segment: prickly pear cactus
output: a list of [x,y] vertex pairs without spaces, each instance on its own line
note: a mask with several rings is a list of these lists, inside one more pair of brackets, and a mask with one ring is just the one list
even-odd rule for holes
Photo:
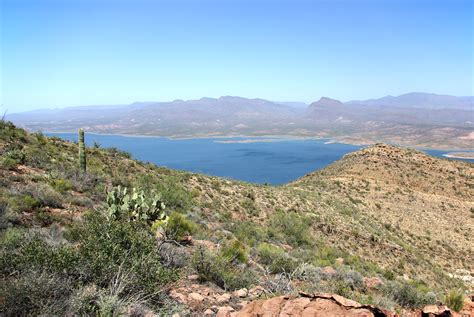
[[108,213],[109,217],[116,219],[120,218],[124,216],[132,221],[144,221],[151,223],[157,220],[166,221],[167,217],[165,213],[165,205],[161,198],[160,194],[153,191],[147,194],[141,189],[133,188],[130,193],[127,188],[123,188],[119,186],[108,192],[107,197]]

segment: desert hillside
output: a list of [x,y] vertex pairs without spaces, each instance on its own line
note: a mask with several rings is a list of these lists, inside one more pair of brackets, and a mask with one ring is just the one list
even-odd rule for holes
[[114,314],[143,315],[149,312],[165,315],[214,314],[224,307],[228,313],[242,309],[249,301],[299,293],[334,293],[361,303],[401,312],[441,301],[456,309],[464,290],[473,289],[474,238],[473,164],[432,157],[416,151],[378,144],[350,154],[328,167],[283,186],[264,186],[168,169],[137,161],[116,148],[86,148],[87,172],[79,171],[77,144],[28,132],[2,120],[0,124],[0,268],[0,309],[10,315],[39,314]]

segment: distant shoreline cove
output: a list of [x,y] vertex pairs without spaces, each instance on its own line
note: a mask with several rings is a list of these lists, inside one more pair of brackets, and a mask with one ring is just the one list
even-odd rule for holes
[[451,153],[443,154],[444,157],[450,158],[454,158],[468,160],[474,160],[474,152],[453,152]]
[[[360,146],[367,146],[375,144],[380,142],[372,142],[368,140],[363,141],[349,140],[347,136],[342,136],[337,138],[324,136],[306,136],[284,135],[262,135],[258,136],[250,135],[212,135],[182,136],[169,136],[149,135],[133,134],[111,133],[107,133],[91,132],[85,131],[87,134],[105,136],[117,136],[135,138],[161,138],[171,140],[213,139],[223,139],[242,138],[246,140],[231,140],[213,141],[216,143],[226,144],[241,143],[263,143],[305,140],[327,140],[324,144],[340,144]],[[389,143],[392,145],[399,146],[403,148],[410,148],[423,151],[426,150],[435,150],[451,152],[443,155],[445,158],[452,158],[474,160],[474,157],[469,156],[467,157],[457,155],[461,153],[474,153],[463,149],[446,149],[441,147],[435,148],[409,146]],[[77,131],[41,131],[44,133],[50,134],[77,133]]]
[[[86,134],[106,136],[118,136],[136,138],[162,138],[172,140],[181,140],[204,139],[223,139],[242,138],[257,142],[278,142],[282,141],[305,140],[328,140],[325,144],[330,144],[334,143],[356,145],[364,145],[360,143],[360,144],[345,142],[340,142],[329,137],[309,136],[280,135],[262,135],[258,136],[248,135],[208,135],[186,136],[171,136],[149,135],[133,134],[111,133],[102,133],[85,131]],[[56,134],[77,133],[77,131],[41,131],[46,134]],[[232,139],[228,142],[224,141],[214,141],[217,143],[234,143]],[[251,142],[239,142],[242,143],[253,143]]]

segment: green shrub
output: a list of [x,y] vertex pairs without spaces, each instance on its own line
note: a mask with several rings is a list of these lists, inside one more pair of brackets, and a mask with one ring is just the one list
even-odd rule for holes
[[237,222],[233,222],[229,228],[230,231],[232,231],[236,238],[246,243],[247,245],[254,246],[265,239],[266,239],[267,235],[265,228],[252,221],[241,221]]
[[110,147],[108,148],[104,148],[105,151],[114,156],[119,157],[126,158],[130,159],[132,157],[131,153],[121,150],[115,147]]
[[108,220],[102,213],[94,212],[85,215],[85,222],[74,225],[70,233],[70,238],[79,243],[78,250],[81,261],[81,272],[87,281],[101,285],[112,278],[111,274],[117,271],[119,267],[130,268],[140,282],[139,284],[145,288],[154,287],[168,283],[177,277],[176,271],[164,268],[161,264],[158,247],[146,224],[139,222],[132,222],[117,220]]
[[[7,292],[12,294],[25,293],[19,300],[21,305],[17,308],[9,306],[14,315],[36,314],[65,315],[64,307],[60,304],[70,302],[69,313],[74,313],[73,304],[86,314],[94,314],[108,307],[106,298],[110,285],[116,285],[117,272],[126,272],[126,282],[123,287],[123,291],[114,293],[118,302],[125,303],[139,295],[157,304],[159,289],[164,285],[176,280],[178,276],[177,272],[162,265],[158,246],[147,225],[143,222],[109,221],[103,213],[95,211],[84,216],[84,220],[75,223],[65,236],[69,241],[52,232],[47,234],[37,230],[28,230],[8,229],[1,233],[0,242],[0,274],[2,285],[0,297]],[[43,273],[71,288],[66,291],[59,287],[55,289],[49,284],[43,282],[45,289],[40,288],[41,285],[31,284],[32,289],[21,279],[30,272],[39,276]],[[77,293],[84,285],[97,285],[99,293],[102,297],[104,306],[99,305],[100,296],[96,297],[95,306],[87,308],[87,298]],[[41,296],[46,296],[43,302],[55,309],[43,311]],[[60,296],[54,292],[62,292],[65,294]]]
[[26,193],[30,195],[34,198],[40,202],[40,206],[46,206],[56,208],[62,207],[63,197],[59,193],[54,190],[47,184],[40,183],[38,184],[33,184],[28,187]]
[[10,159],[14,161],[16,165],[20,164],[24,164],[26,159],[26,156],[23,150],[19,148],[14,148],[7,151],[3,154],[4,158]]
[[191,207],[193,198],[191,193],[182,185],[180,178],[173,176],[163,176],[157,183],[155,190],[160,193],[163,200],[168,210],[183,211],[187,211]]
[[204,249],[203,247],[199,247],[193,254],[191,263],[198,274],[201,282],[210,281],[227,290],[233,290],[248,287],[256,280],[255,273],[251,270],[236,266],[225,257],[219,254]]
[[462,308],[464,304],[464,295],[462,291],[463,290],[450,290],[446,296],[445,295],[444,301],[447,306],[457,312],[459,312]]
[[178,241],[182,241],[186,235],[191,235],[197,231],[197,225],[193,222],[181,214],[177,213],[178,212],[174,212],[170,214],[170,215],[166,223],[165,228],[165,233],[167,238],[173,240]]
[[259,213],[258,208],[254,200],[253,200],[249,198],[244,198],[240,203],[241,207],[251,216],[257,216]]
[[1,280],[0,285],[0,298],[2,298],[1,309],[3,314],[7,316],[44,315],[42,316],[53,315],[66,315],[68,298],[72,291],[70,280],[64,278],[57,274],[33,271],[26,271],[18,275],[13,275]]
[[396,282],[391,281],[384,284],[381,289],[384,294],[392,299],[401,306],[407,308],[418,308],[428,304],[433,304],[436,300],[434,293],[427,293],[420,291],[415,287],[409,284]]
[[257,248],[257,252],[261,263],[268,266],[269,271],[272,273],[282,273],[284,272],[288,273],[292,272],[296,269],[298,264],[297,260],[292,258],[282,249],[276,246],[266,243],[261,243]]
[[295,246],[310,245],[312,244],[312,240],[309,231],[311,225],[311,221],[307,217],[300,215],[296,213],[288,213],[280,210],[274,213],[270,218],[269,231],[270,236]]
[[30,211],[35,208],[40,206],[41,202],[37,199],[28,194],[26,194],[22,196],[18,196],[13,199],[15,208],[18,211]]
[[17,162],[17,161],[9,157],[3,157],[0,161],[0,167],[4,169],[11,170],[15,169],[18,163]]
[[220,251],[220,255],[225,258],[230,262],[237,261],[241,263],[247,263],[248,259],[248,253],[247,248],[243,243],[236,239],[232,239],[232,240],[224,242]]
[[52,188],[56,190],[57,192],[62,193],[66,192],[72,189],[73,186],[72,185],[71,181],[63,179],[53,179],[50,184]]

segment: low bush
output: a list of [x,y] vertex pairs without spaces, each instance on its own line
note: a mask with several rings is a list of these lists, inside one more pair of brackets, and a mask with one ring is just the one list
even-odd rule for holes
[[9,157],[2,157],[0,161],[0,167],[7,170],[11,170],[15,169],[18,164],[17,161]]
[[248,252],[247,248],[243,243],[236,239],[232,239],[232,240],[224,242],[220,251],[221,256],[222,256],[228,260],[226,261],[232,262],[237,261],[241,263],[247,263],[248,259]]
[[391,281],[384,284],[381,288],[382,292],[386,296],[393,299],[396,303],[403,307],[408,308],[418,308],[428,304],[432,304],[436,301],[436,297],[434,293],[429,292],[425,292],[419,291],[416,287],[409,284]]
[[40,183],[41,184],[32,184],[27,187],[25,194],[28,194],[40,202],[40,206],[46,206],[56,208],[62,207],[63,197],[57,192],[53,189],[49,185]]
[[147,225],[141,222],[130,222],[118,220],[108,220],[102,213],[94,212],[86,215],[83,223],[75,225],[70,232],[70,239],[79,243],[78,251],[81,259],[81,272],[85,280],[95,283],[100,286],[112,278],[111,274],[121,267],[125,269],[130,268],[140,281],[140,285],[146,288],[165,284],[177,278],[176,272],[163,267],[160,262],[159,251],[153,236],[150,232]]
[[270,273],[291,273],[296,269],[298,264],[297,260],[291,257],[282,249],[276,246],[266,243],[261,243],[257,248],[257,253],[259,257],[261,263],[267,266]]
[[227,290],[233,290],[248,287],[255,282],[256,278],[255,273],[248,269],[235,265],[227,258],[217,253],[206,250],[202,247],[199,247],[194,253],[192,257],[192,265],[198,274],[201,282],[210,281]]
[[190,235],[194,234],[197,230],[197,226],[195,223],[188,219],[183,215],[174,211],[170,215],[165,226],[165,232],[167,239],[178,241],[182,241],[186,235]]
[[[13,315],[36,314],[64,315],[67,308],[70,314],[75,309],[89,313],[86,295],[77,293],[86,285],[95,285],[98,289],[99,298],[93,304],[94,313],[109,312],[110,297],[106,297],[110,285],[116,285],[117,272],[126,272],[126,281],[121,292],[115,293],[116,303],[129,303],[138,293],[157,305],[159,288],[179,278],[176,270],[162,266],[158,247],[147,225],[143,222],[109,221],[103,213],[97,211],[84,215],[84,221],[76,222],[65,236],[66,240],[51,232],[48,236],[35,230],[8,229],[1,233],[0,244],[0,278],[2,286],[2,294],[10,292],[11,294],[24,293],[23,297],[19,297],[19,305],[17,309],[10,305],[3,311]],[[25,282],[23,278],[32,275],[31,280],[35,278],[61,282],[34,284]],[[56,283],[67,285],[67,290],[60,288]],[[66,308],[60,303],[70,303]],[[79,298],[83,298],[82,304],[78,304]],[[47,304],[49,310],[43,307],[43,303]],[[118,312],[122,307],[112,312]],[[13,301],[13,295],[9,297]],[[34,296],[38,297],[31,301]],[[44,296],[44,300],[39,296]]]
[[463,290],[450,290],[446,296],[445,295],[444,301],[447,306],[457,312],[459,312],[462,308],[464,304],[464,295],[462,291]]
[[248,221],[240,221],[232,223],[229,227],[229,230],[233,232],[236,238],[244,242],[248,245],[253,246],[257,245],[259,242],[265,240],[267,236],[266,229],[254,222]]
[[163,200],[167,208],[168,209],[174,211],[187,211],[191,207],[193,198],[191,193],[183,186],[179,178],[174,176],[161,176],[163,177],[156,182],[155,190],[160,193]]
[[43,315],[62,315],[66,313],[68,298],[72,292],[71,281],[57,274],[39,271],[32,271],[28,270],[16,275],[12,275],[0,281],[0,298],[2,298],[1,308],[2,314],[6,314],[6,316]]
[[71,181],[63,179],[55,179],[50,182],[51,187],[57,191],[57,192],[62,193],[66,192],[72,189],[73,186],[72,185]]
[[270,237],[295,246],[309,245],[313,244],[309,230],[312,222],[307,217],[294,213],[290,213],[279,210],[272,215],[270,220],[268,233]]

